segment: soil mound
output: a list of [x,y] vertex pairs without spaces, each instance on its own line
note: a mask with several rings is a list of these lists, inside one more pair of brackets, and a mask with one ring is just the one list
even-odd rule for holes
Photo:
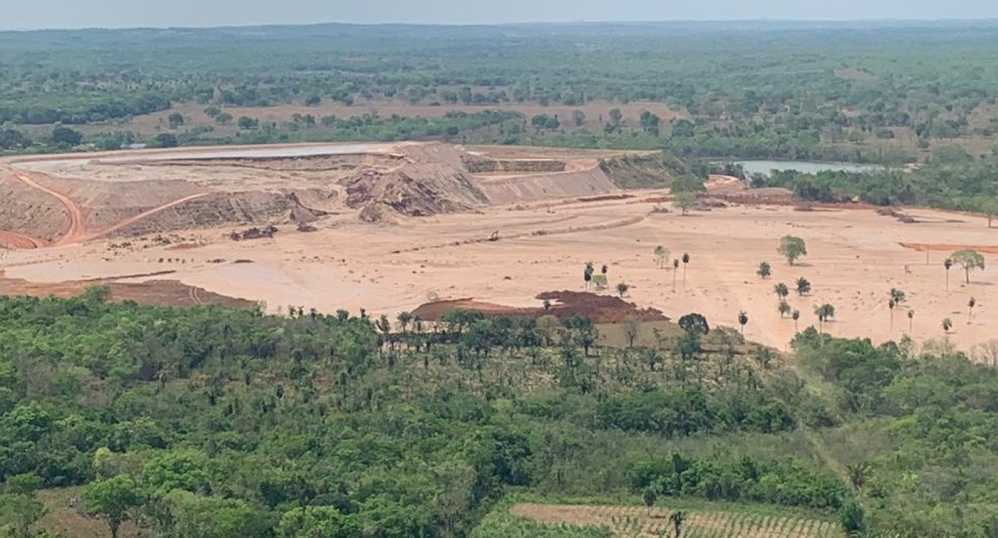
[[553,291],[539,294],[536,299],[550,301],[550,307],[515,307],[479,301],[471,298],[430,302],[420,306],[411,313],[426,321],[440,321],[446,313],[455,310],[466,310],[480,312],[485,315],[493,316],[539,317],[545,315],[552,315],[562,320],[579,314],[586,317],[597,323],[617,323],[629,319],[635,319],[641,321],[666,321],[670,320],[661,311],[650,308],[642,309],[617,297],[586,292],[562,291]]
[[444,164],[411,164],[387,173],[375,170],[367,170],[345,181],[348,207],[362,209],[362,218],[370,222],[382,221],[386,210],[402,215],[415,217],[464,211],[485,205],[489,200],[472,182],[470,176],[463,171]]

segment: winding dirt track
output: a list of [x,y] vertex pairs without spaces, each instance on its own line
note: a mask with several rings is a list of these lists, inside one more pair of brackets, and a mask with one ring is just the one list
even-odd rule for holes
[[[207,192],[188,196],[146,211],[122,221],[102,231],[90,234],[86,232],[82,210],[71,198],[59,192],[40,184],[29,176],[22,173],[15,173],[14,176],[29,187],[39,190],[59,200],[66,210],[70,221],[69,227],[62,237],[50,244],[57,246],[80,243],[89,240],[98,239],[120,230],[158,213],[211,194]],[[48,245],[46,242],[20,233],[7,231],[0,231],[0,241],[5,243],[14,248],[40,248]]]
[[85,230],[82,212],[77,204],[70,198],[56,191],[42,185],[33,180],[31,177],[21,173],[15,173],[15,177],[30,187],[40,190],[58,199],[64,206],[67,211],[70,221],[69,227],[66,233],[53,244],[58,245],[63,245],[76,243],[82,241],[85,237]]
[[88,240],[101,238],[138,222],[151,216],[193,200],[213,194],[209,192],[205,192],[188,196],[149,210],[124,220],[100,232],[85,237],[80,240]]

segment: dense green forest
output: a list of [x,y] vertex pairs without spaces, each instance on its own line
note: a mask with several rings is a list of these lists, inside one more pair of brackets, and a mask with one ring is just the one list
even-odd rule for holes
[[880,170],[859,172],[833,171],[822,171],[815,173],[804,173],[794,170],[774,170],[769,174],[759,174],[749,177],[737,166],[728,165],[721,171],[741,176],[754,188],[781,187],[791,189],[800,200],[829,203],[860,201],[879,206],[905,205],[910,206],[924,206],[984,213],[991,219],[998,213],[998,152],[977,159],[958,147],[944,147],[939,150],[925,163],[911,170],[886,167]]
[[[489,318],[458,310],[434,327],[404,314],[395,322],[342,312],[329,316],[296,308],[288,317],[214,307],[179,309],[108,303],[97,287],[78,299],[2,298],[0,308],[0,535],[19,537],[48,535],[36,522],[45,511],[38,495],[53,488],[80,487],[81,510],[106,523],[109,536],[129,524],[163,537],[543,536],[535,525],[485,515],[509,494],[635,498],[652,489],[662,502],[693,498],[726,503],[761,503],[832,519],[856,535],[993,537],[998,525],[998,370],[972,363],[942,342],[916,353],[910,342],[873,346],[869,341],[836,339],[807,328],[793,342],[795,361],[742,341],[737,332],[689,322],[678,337],[661,337],[654,346],[615,349],[593,346],[598,330],[587,318]],[[576,536],[604,536],[580,530]]]
[[[177,103],[197,103],[222,117],[219,124],[183,125],[184,118],[170,119],[168,136],[145,143],[215,143],[231,141],[232,135],[214,133],[216,126],[239,121],[238,107],[333,103],[356,106],[356,112],[321,123],[322,116],[281,122],[260,133],[251,116],[242,124],[256,141],[289,141],[315,139],[427,137],[456,136],[478,142],[630,147],[666,147],[680,155],[695,157],[784,158],[884,162],[912,161],[935,142],[958,140],[984,150],[998,127],[995,103],[998,81],[998,26],[990,22],[908,23],[869,24],[741,23],[581,24],[435,27],[395,25],[7,32],[0,34],[0,120],[9,130],[0,136],[2,148],[76,145],[30,126],[105,124],[107,128],[83,141],[106,147],[136,137],[120,120],[168,109]],[[524,112],[514,128],[500,128],[501,116],[475,126],[448,122],[440,130],[405,124],[413,119],[381,117],[376,128],[357,130],[347,123],[363,116],[369,104],[387,102],[440,107],[522,105],[579,107],[592,102],[608,103],[596,126],[581,126],[580,118]],[[677,116],[643,115],[639,121],[625,122],[611,112],[615,104],[647,101],[667,104]]]

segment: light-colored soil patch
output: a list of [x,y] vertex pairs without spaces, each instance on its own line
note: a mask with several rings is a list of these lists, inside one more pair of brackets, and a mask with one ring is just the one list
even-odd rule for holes
[[[515,515],[548,525],[568,525],[584,527],[604,527],[620,537],[650,537],[675,536],[673,524],[670,520],[671,510],[661,507],[591,505],[557,505],[522,503],[511,506],[510,512]],[[813,519],[767,516],[735,512],[707,511],[688,512],[680,536],[689,538],[705,536],[752,538],[837,538],[845,536],[837,526],[829,522]]]
[[[630,286],[625,299],[641,308],[655,308],[674,320],[692,311],[705,315],[712,325],[736,326],[739,311],[749,314],[745,338],[784,349],[795,334],[795,322],[779,315],[773,285],[807,278],[814,288],[808,296],[790,295],[789,304],[801,312],[800,329],[816,324],[815,306],[832,303],[838,315],[823,329],[836,336],[870,338],[878,343],[910,334],[917,342],[946,338],[963,350],[994,338],[998,320],[998,260],[988,259],[988,269],[971,273],[971,284],[951,270],[949,291],[943,261],[951,249],[998,245],[998,230],[988,228],[984,217],[923,209],[905,209],[917,222],[903,223],[865,207],[820,207],[808,212],[751,198],[726,198],[727,206],[683,216],[669,206],[666,190],[617,192],[481,206],[464,212],[423,217],[401,217],[379,224],[362,224],[339,190],[323,208],[331,211],[310,222],[318,231],[302,234],[286,218],[273,238],[236,242],[227,238],[230,231],[246,229],[250,224],[187,220],[187,210],[210,216],[220,209],[215,196],[238,208],[258,207],[222,191],[144,218],[128,230],[143,231],[142,224],[176,217],[178,225],[194,228],[195,241],[183,237],[166,244],[154,241],[155,227],[145,241],[130,237],[128,248],[110,247],[125,240],[103,238],[82,244],[8,252],[8,277],[49,284],[125,274],[176,270],[171,279],[227,296],[265,302],[269,311],[285,311],[290,304],[332,313],[341,308],[391,316],[436,300],[472,298],[476,301],[514,307],[541,308],[537,293],[548,290],[582,291],[585,262],[608,266],[608,295],[623,281]],[[318,172],[236,168],[162,167],[142,167],[141,173],[199,174],[198,185],[227,184],[278,185],[299,189],[308,184],[332,183]],[[806,240],[809,256],[790,267],[776,252],[779,238],[790,233]],[[571,150],[512,148],[488,154],[495,159],[551,158],[571,157]],[[908,301],[895,310],[893,328],[888,303],[891,287],[905,290]],[[428,145],[415,148],[433,159],[454,159],[452,148]],[[742,193],[731,179],[714,178],[714,195]],[[59,206],[58,199],[17,182],[22,192]],[[670,260],[660,269],[653,253],[657,244],[671,250]],[[773,265],[773,277],[763,280],[755,272],[763,260]],[[179,256],[169,249],[187,241],[202,245]],[[673,272],[671,260],[690,254],[690,264]],[[85,172],[127,169],[76,163]],[[144,212],[175,199],[160,195]],[[954,327],[947,336],[940,327],[944,318],[951,318]],[[592,152],[580,152],[578,159],[601,158]],[[967,306],[971,296],[977,301],[971,319]],[[991,248],[978,248],[989,258],[998,253]],[[268,187],[259,193],[281,197]],[[238,259],[254,260],[251,264],[230,263]],[[915,311],[909,329],[908,309]]]

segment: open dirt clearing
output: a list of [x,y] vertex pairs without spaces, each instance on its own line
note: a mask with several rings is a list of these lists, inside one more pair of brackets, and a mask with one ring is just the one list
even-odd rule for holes
[[[265,302],[271,312],[294,304],[330,312],[340,308],[392,315],[437,300],[465,299],[512,307],[541,308],[540,292],[555,290],[583,291],[583,264],[608,265],[608,296],[620,281],[631,285],[625,299],[641,308],[655,308],[672,320],[690,312],[701,312],[715,325],[735,326],[739,310],[748,312],[747,338],[784,349],[794,333],[794,322],[779,315],[773,285],[781,281],[791,287],[802,276],[814,285],[809,296],[790,295],[790,305],[801,312],[800,329],[816,323],[815,306],[830,302],[838,313],[823,329],[837,336],[867,337],[879,342],[910,334],[918,341],[947,338],[964,350],[995,337],[998,318],[994,249],[998,248],[998,229],[988,229],[985,218],[920,209],[905,209],[917,222],[904,223],[866,208],[825,208],[803,212],[790,205],[734,205],[683,215],[653,209],[668,206],[668,191],[632,191],[626,198],[618,191],[586,197],[531,199],[503,205],[476,203],[475,208],[414,218],[402,215],[376,225],[360,222],[339,196],[329,207],[343,209],[315,217],[312,233],[298,233],[292,223],[278,223],[275,237],[236,242],[227,238],[230,231],[245,229],[246,223],[185,220],[186,235],[162,242],[154,234],[140,238],[102,238],[80,244],[9,252],[6,260],[8,277],[46,283],[172,270],[171,279],[227,296]],[[197,182],[225,184],[235,191],[240,181],[282,183],[297,190],[306,173],[253,170],[208,167]],[[948,291],[943,263],[948,248],[975,245],[990,260],[986,270],[973,272],[968,286],[960,269],[950,270]],[[779,238],[790,233],[805,238],[810,255],[791,267],[775,252]],[[674,275],[670,263],[659,269],[653,250],[659,244],[671,250],[670,260],[689,252],[691,263]],[[97,166],[69,176],[120,185],[101,173],[128,175],[131,171]],[[887,302],[891,287],[907,291],[908,300],[891,315]],[[137,203],[130,217],[159,206],[166,195],[157,194],[156,203]],[[765,281],[754,273],[762,260],[773,264],[773,276]],[[451,155],[446,147],[419,147],[421,152],[441,152],[442,160]],[[213,209],[214,197],[190,201]],[[952,319],[953,328],[947,336],[941,326],[944,318]],[[79,167],[50,161],[31,166]],[[160,167],[140,167],[135,173],[152,174]],[[192,175],[187,167],[164,172]],[[972,296],[977,301],[972,316],[967,304]],[[190,245],[178,257],[177,244]],[[915,311],[909,332],[908,309]],[[942,250],[920,245],[945,245]],[[179,208],[164,212],[172,218]]]
[[[650,537],[675,536],[673,526],[670,520],[671,510],[660,507],[648,508],[640,506],[574,505],[557,505],[521,503],[511,507],[510,512],[514,515],[549,525],[570,525],[584,527],[605,527],[618,536],[627,537]],[[766,516],[746,513],[713,511],[688,511],[681,537],[692,538],[839,538],[844,536],[837,525],[831,522],[793,517]]]

